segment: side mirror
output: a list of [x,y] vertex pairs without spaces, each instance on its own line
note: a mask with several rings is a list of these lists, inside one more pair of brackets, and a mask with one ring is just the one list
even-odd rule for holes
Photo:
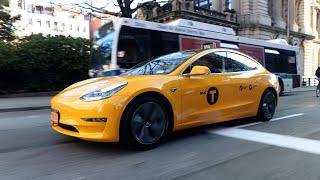
[[211,73],[210,69],[208,67],[204,66],[194,66],[189,74],[186,74],[186,76],[190,76],[201,75],[206,75]]

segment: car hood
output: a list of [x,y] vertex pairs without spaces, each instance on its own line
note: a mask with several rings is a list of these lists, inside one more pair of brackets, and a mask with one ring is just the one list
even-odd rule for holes
[[107,77],[95,78],[82,81],[81,81],[70,86],[65,89],[60,93],[59,94],[60,96],[69,97],[80,97],[91,92],[105,88],[111,86],[124,83],[127,83],[127,79],[122,77],[116,76],[114,77]]

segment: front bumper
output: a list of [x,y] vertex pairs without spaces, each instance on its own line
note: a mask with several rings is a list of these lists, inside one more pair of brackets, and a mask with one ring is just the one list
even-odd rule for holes
[[[114,96],[104,100],[88,102],[81,101],[79,98],[71,98],[65,97],[61,95],[58,95],[51,100],[51,108],[59,112],[59,124],[52,124],[52,128],[59,133],[78,138],[91,141],[104,142],[118,142],[119,138],[120,120],[125,106],[126,98],[118,96]],[[88,122],[82,119],[85,118],[107,118],[107,122]]]

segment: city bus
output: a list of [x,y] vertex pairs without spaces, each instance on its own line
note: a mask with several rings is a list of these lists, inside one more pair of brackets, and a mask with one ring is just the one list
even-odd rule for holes
[[301,85],[300,78],[301,70],[300,53],[298,47],[288,45],[285,40],[274,40],[271,42],[236,36],[235,31],[231,28],[183,19],[180,19],[167,24],[124,18],[114,18],[109,20],[100,28],[94,33],[89,74],[90,77],[118,75],[138,64],[159,56],[177,51],[206,48],[216,48],[220,47],[234,49],[244,53],[254,58],[258,61],[270,71],[278,76],[281,87],[281,92],[290,92],[292,89]]

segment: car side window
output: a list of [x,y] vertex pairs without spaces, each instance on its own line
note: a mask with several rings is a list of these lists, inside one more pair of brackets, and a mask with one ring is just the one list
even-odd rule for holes
[[258,69],[258,64],[252,60],[242,55],[236,53],[230,52],[228,52],[228,58],[225,59],[225,72],[234,72],[249,71]]
[[212,74],[213,73],[222,73],[223,71],[223,63],[224,59],[226,56],[226,52],[213,52],[215,53],[210,53],[206,55],[203,56],[194,62],[185,70],[183,74],[185,74],[190,73],[192,68],[195,66],[205,66],[209,68]]

